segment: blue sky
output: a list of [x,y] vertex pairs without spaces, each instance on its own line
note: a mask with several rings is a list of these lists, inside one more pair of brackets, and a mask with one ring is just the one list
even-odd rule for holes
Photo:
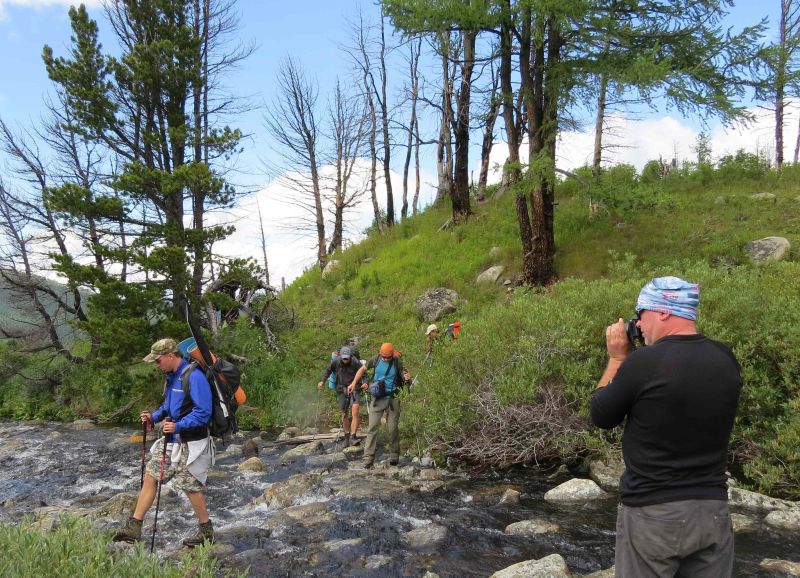
[[[268,103],[275,95],[274,77],[281,60],[289,53],[298,60],[320,82],[320,101],[324,102],[326,92],[338,74],[345,79],[352,68],[339,47],[349,39],[346,18],[354,17],[359,3],[347,0],[238,0],[237,5],[241,18],[241,42],[259,45],[254,55],[228,77],[229,88],[235,93],[251,96],[253,105]],[[69,46],[68,0],[0,0],[0,118],[12,125],[29,125],[43,114],[43,98],[50,88],[41,58],[42,47],[48,43],[58,55],[66,54]],[[637,164],[660,155],[670,158],[675,152],[681,157],[691,156],[690,147],[699,129],[696,119],[685,119],[659,111],[648,113],[638,121],[620,118],[619,122],[626,139],[613,161]],[[268,177],[261,160],[269,155],[269,142],[263,126],[261,110],[255,110],[235,121],[235,126],[253,135],[238,165],[237,184],[248,189],[258,189],[267,185]],[[252,246],[254,255],[260,255],[260,240],[255,238],[257,226],[252,220],[257,199],[263,212],[276,221],[292,218],[285,208],[274,204],[282,192],[272,183],[227,218],[236,220],[239,231],[234,239],[220,247],[234,253],[241,252],[241,245]],[[273,278],[293,278],[314,260],[314,252],[309,240],[290,236],[274,230],[269,219],[265,219]],[[768,142],[771,129],[766,118],[760,127],[725,131],[720,127],[712,127],[716,153],[730,152],[753,141]],[[774,28],[780,5],[779,0],[737,2],[728,21],[735,28],[754,23],[768,15]],[[586,132],[565,134],[560,162],[565,169],[588,161],[592,135]],[[105,26],[99,0],[86,3],[92,17],[99,21],[101,42],[108,47],[113,44]],[[368,18],[377,19],[378,8],[369,0],[361,4]],[[360,230],[369,223],[369,210],[366,206],[354,231]],[[433,148],[426,162],[432,174]],[[794,134],[787,134],[786,141],[793,144]],[[426,194],[428,199],[432,193],[429,187]],[[1,158],[0,171],[5,172]],[[495,147],[500,155],[503,147]],[[426,181],[434,180],[430,173]]]

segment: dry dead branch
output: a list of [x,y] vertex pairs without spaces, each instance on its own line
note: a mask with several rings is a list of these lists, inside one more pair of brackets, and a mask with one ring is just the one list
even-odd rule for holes
[[538,401],[532,405],[501,405],[493,391],[479,391],[473,398],[477,415],[477,428],[452,441],[443,444],[446,455],[481,465],[538,463],[574,456],[585,450],[584,432],[588,430],[587,422],[578,415],[573,403],[567,401],[557,385],[541,386]]

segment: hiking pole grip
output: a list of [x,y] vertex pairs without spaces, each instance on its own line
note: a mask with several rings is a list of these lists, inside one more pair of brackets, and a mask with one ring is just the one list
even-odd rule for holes
[[145,466],[147,433],[150,428],[150,420],[148,416],[142,423],[143,430],[142,431],[142,437],[141,460],[141,469],[140,490],[143,486],[145,471]]
[[[150,549],[150,553],[153,553],[154,549],[154,544],[157,528],[157,523],[160,506],[160,499],[163,482],[165,464],[167,449],[166,432],[165,434],[162,429],[163,438],[162,436],[162,447],[159,478],[157,487],[156,508],[152,532]],[[168,422],[172,420],[167,416],[163,422]]]

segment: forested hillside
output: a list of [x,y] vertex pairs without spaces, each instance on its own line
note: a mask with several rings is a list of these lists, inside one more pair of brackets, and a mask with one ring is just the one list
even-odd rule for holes
[[[282,335],[287,348],[277,379],[285,390],[272,406],[289,419],[311,422],[319,402],[314,387],[331,351],[350,338],[359,339],[362,357],[374,354],[382,341],[393,341],[418,381],[404,396],[403,433],[409,453],[419,453],[434,448],[481,463],[518,463],[597,454],[618,443],[618,432],[607,435],[587,425],[588,399],[605,365],[604,327],[612,321],[632,316],[638,290],[653,276],[676,274],[702,284],[699,329],[730,344],[741,363],[746,383],[732,448],[733,466],[763,490],[791,494],[798,478],[796,409],[800,399],[800,337],[797,292],[800,287],[800,269],[793,249],[782,262],[755,264],[744,249],[750,241],[773,236],[786,237],[796,247],[798,198],[795,171],[786,171],[781,179],[746,155],[714,167],[687,166],[663,178],[635,174],[629,166],[614,167],[588,187],[571,178],[558,186],[556,215],[557,281],[538,290],[518,284],[522,264],[517,254],[513,200],[509,195],[480,204],[466,226],[441,228],[449,217],[445,207],[434,208],[403,223],[387,235],[376,235],[343,253],[329,275],[311,270],[288,288],[282,298],[297,314],[297,328]],[[425,291],[437,287],[451,288],[459,294],[456,310],[435,321],[442,327],[459,319],[463,329],[459,340],[435,343],[432,366],[425,365],[425,326],[414,301]],[[494,264],[506,267],[496,283],[476,284],[477,275]],[[323,406],[333,409],[332,399],[324,395]]]
[[[250,103],[226,84],[229,73],[256,49],[239,41],[236,3],[229,0],[142,2],[111,0],[105,11],[105,46],[95,14],[84,6],[69,8],[70,45],[42,46],[42,66],[53,87],[41,122],[19,127],[0,118],[0,146],[7,169],[0,180],[0,269],[20,275],[12,300],[30,305],[36,336],[7,335],[0,342],[0,415],[16,419],[89,417],[101,422],[135,422],[139,411],[158,403],[162,376],[139,360],[157,338],[188,336],[180,305],[186,295],[215,350],[242,365],[249,403],[239,412],[242,427],[263,428],[291,423],[335,425],[332,399],[315,387],[332,350],[353,338],[366,358],[386,340],[394,342],[416,382],[402,397],[404,452],[432,453],[485,465],[575,460],[617,447],[619,432],[603,433],[587,424],[587,401],[605,363],[603,327],[631,314],[639,288],[654,275],[676,274],[702,284],[700,329],[732,345],[747,380],[730,456],[738,477],[761,490],[797,498],[799,484],[800,315],[797,253],[800,165],[783,161],[783,112],[793,76],[796,36],[768,46],[764,21],[731,32],[722,27],[727,3],[674,0],[621,7],[615,2],[422,2],[383,0],[376,22],[358,18],[340,55],[353,69],[322,99],[314,77],[292,56],[282,59],[262,120],[270,160],[262,170],[302,214],[279,224],[313,237],[313,266],[282,291],[270,279],[268,247],[259,201],[235,181],[246,134],[235,125]],[[608,106],[667,104],[681,112],[732,123],[748,120],[748,98],[775,110],[775,158],[764,148],[731,154],[711,150],[707,134],[698,135],[692,160],[651,158],[642,168],[608,163],[603,137],[608,135]],[[592,165],[568,172],[559,166],[562,140],[579,124],[596,126]],[[427,320],[416,305],[423,292],[441,288],[458,294],[452,310]],[[260,243],[231,242],[238,210],[258,213]],[[443,328],[457,320],[463,326],[459,340],[439,339],[426,359],[425,327],[433,320]],[[363,204],[372,222],[367,240],[351,246],[355,210]],[[752,242],[769,238],[782,254],[762,263],[752,255]],[[426,168],[434,178],[435,202],[425,210],[418,202]],[[488,184],[492,148],[502,150],[498,186]],[[54,291],[46,274],[60,274],[65,290]],[[500,267],[486,283],[477,277],[491,267]],[[80,338],[71,340],[57,328],[72,327]],[[782,33],[798,28],[782,19]],[[275,250],[299,253],[299,244]],[[235,257],[220,250],[233,244]]]

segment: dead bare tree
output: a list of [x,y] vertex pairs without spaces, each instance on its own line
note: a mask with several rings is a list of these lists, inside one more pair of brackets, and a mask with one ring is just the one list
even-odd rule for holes
[[437,144],[437,164],[438,186],[435,202],[437,203],[451,195],[453,188],[453,166],[452,127],[454,120],[454,116],[452,104],[452,98],[454,90],[456,67],[452,64],[455,60],[454,56],[458,50],[453,44],[450,33],[440,33],[436,33],[436,40],[435,47],[441,59],[441,111],[439,136]]
[[334,151],[332,162],[335,170],[330,198],[333,217],[333,231],[328,247],[329,254],[342,249],[345,221],[345,211],[356,207],[362,200],[366,192],[365,181],[360,174],[354,174],[357,164],[365,151],[368,135],[368,114],[363,101],[346,94],[342,91],[341,83],[337,80],[329,108],[330,126],[330,138]]
[[481,147],[481,162],[477,190],[476,200],[481,201],[485,200],[485,196],[490,162],[490,157],[494,142],[494,129],[500,109],[501,100],[498,92],[499,88],[499,70],[495,67],[494,59],[489,59],[489,65],[490,81],[488,93],[486,97],[485,112],[481,117],[483,123],[483,135]]
[[[419,144],[418,137],[419,133],[417,108],[419,93],[419,65],[422,43],[422,36],[410,40],[409,45],[409,84],[408,97],[410,101],[410,117],[407,129],[407,144],[403,175],[403,192],[401,214],[401,218],[406,219],[408,212],[408,176],[412,153],[412,145],[416,153],[416,186],[412,209],[413,214],[417,214],[417,207],[419,191]],[[414,142],[415,135],[418,139]]]
[[323,270],[328,259],[320,174],[321,162],[319,147],[320,129],[317,110],[318,89],[315,82],[307,78],[301,64],[288,56],[281,64],[278,74],[278,94],[269,107],[264,117],[266,127],[277,143],[276,151],[283,161],[277,172],[281,172],[281,182],[292,191],[291,197],[285,200],[302,210],[307,217],[299,223],[300,228],[312,229],[316,235],[317,265]]
[[351,24],[351,35],[353,44],[344,49],[359,72],[367,109],[368,148],[370,161],[369,188],[373,210],[375,226],[381,234],[384,229],[385,220],[381,212],[377,194],[377,140],[378,120],[375,91],[376,84],[372,59],[373,52],[370,27],[364,20],[363,13],[359,10],[356,21]]

